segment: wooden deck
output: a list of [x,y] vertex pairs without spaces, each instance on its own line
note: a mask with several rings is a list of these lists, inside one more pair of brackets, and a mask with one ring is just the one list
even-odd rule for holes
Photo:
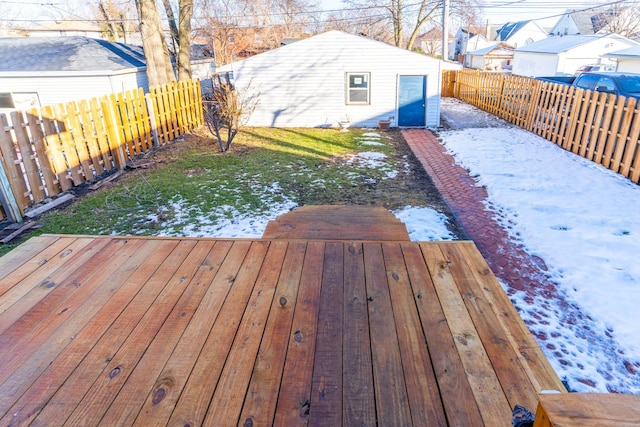
[[382,240],[405,241],[410,240],[406,225],[387,210],[382,207],[343,205],[315,205],[313,206],[304,206],[280,216],[267,224],[263,237],[271,239],[294,239],[360,240]]
[[510,426],[511,409],[516,403],[535,411],[538,391],[549,389],[565,390],[472,242],[419,243],[406,241],[353,241],[261,239],[249,240],[92,237],[46,235],[32,239],[0,259],[0,425],[151,425],[402,426]]

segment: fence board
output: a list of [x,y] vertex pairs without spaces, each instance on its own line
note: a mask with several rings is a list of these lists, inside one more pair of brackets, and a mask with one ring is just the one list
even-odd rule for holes
[[[506,120],[542,137],[569,151],[600,164],[627,177],[638,184],[640,177],[640,149],[638,141],[640,134],[640,111],[637,100],[599,92],[593,92],[525,77],[463,69],[459,71],[447,71],[443,73],[442,96],[452,95],[457,98]],[[450,82],[454,87],[447,87]]]
[[[613,162],[610,166],[611,169],[626,176],[621,169],[621,165],[628,139],[632,133],[632,120],[634,116],[633,114],[637,103],[636,98],[629,98],[625,110],[625,115],[621,125],[619,137],[617,141],[613,158]],[[636,115],[636,125],[640,120],[639,115]]]
[[[129,156],[133,158],[153,148],[154,140],[151,127],[157,127],[159,142],[164,144],[203,124],[200,84],[197,80],[152,87],[147,98],[141,89],[84,100],[24,111],[15,111],[9,116],[0,113],[0,165],[4,171],[21,214],[28,208],[49,197],[53,197],[89,180],[96,179],[115,168],[123,169]],[[8,216],[0,206],[0,221]]]
[[46,197],[44,191],[38,172],[38,166],[36,160],[36,156],[33,151],[28,130],[28,123],[25,122],[23,112],[11,112],[11,118],[17,145],[19,152],[19,158],[22,164],[23,174],[26,175],[27,187],[27,192],[25,192],[25,197],[32,200],[35,204],[41,201]]
[[617,137],[622,115],[625,109],[625,98],[619,99],[614,95],[610,95],[613,99],[612,117],[609,126],[607,126],[604,132],[604,137],[602,146],[597,153],[597,161],[609,169],[611,163],[614,144]]
[[7,116],[0,113],[0,124],[2,127],[2,132],[0,132],[0,151],[2,159],[2,163],[13,190],[14,196],[22,214],[24,208],[29,205],[25,196],[28,192],[26,181],[23,178],[21,167],[21,163],[18,156],[14,142],[15,139],[13,131],[13,127],[8,124]]

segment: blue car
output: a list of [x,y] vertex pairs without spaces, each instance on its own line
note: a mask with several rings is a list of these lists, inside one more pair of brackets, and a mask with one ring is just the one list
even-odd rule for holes
[[574,79],[573,86],[587,90],[605,92],[627,97],[633,97],[640,100],[640,74],[629,73],[611,72],[601,73],[592,72],[582,74]]

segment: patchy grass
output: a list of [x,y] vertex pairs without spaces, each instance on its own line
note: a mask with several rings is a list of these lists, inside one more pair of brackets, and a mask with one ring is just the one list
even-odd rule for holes
[[88,194],[64,209],[47,214],[40,219],[43,225],[38,233],[145,235],[208,235],[215,226],[238,216],[256,217],[306,204],[353,204],[380,205],[392,210],[409,205],[431,207],[442,212],[447,210],[423,170],[416,163],[398,132],[381,133],[377,138],[372,131],[355,129],[345,132],[329,129],[290,129],[250,128],[238,135],[230,152],[221,154],[208,134],[191,134],[172,144],[154,151],[146,157],[154,162],[153,168],[127,172],[126,176],[96,192]]

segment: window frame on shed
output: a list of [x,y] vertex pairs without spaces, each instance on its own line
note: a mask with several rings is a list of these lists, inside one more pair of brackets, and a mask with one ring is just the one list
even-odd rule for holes
[[[370,105],[371,101],[371,72],[347,72],[345,76],[346,84],[345,103],[348,105]],[[355,95],[360,95],[364,92],[366,95],[366,100],[358,99],[353,98],[359,98]]]

